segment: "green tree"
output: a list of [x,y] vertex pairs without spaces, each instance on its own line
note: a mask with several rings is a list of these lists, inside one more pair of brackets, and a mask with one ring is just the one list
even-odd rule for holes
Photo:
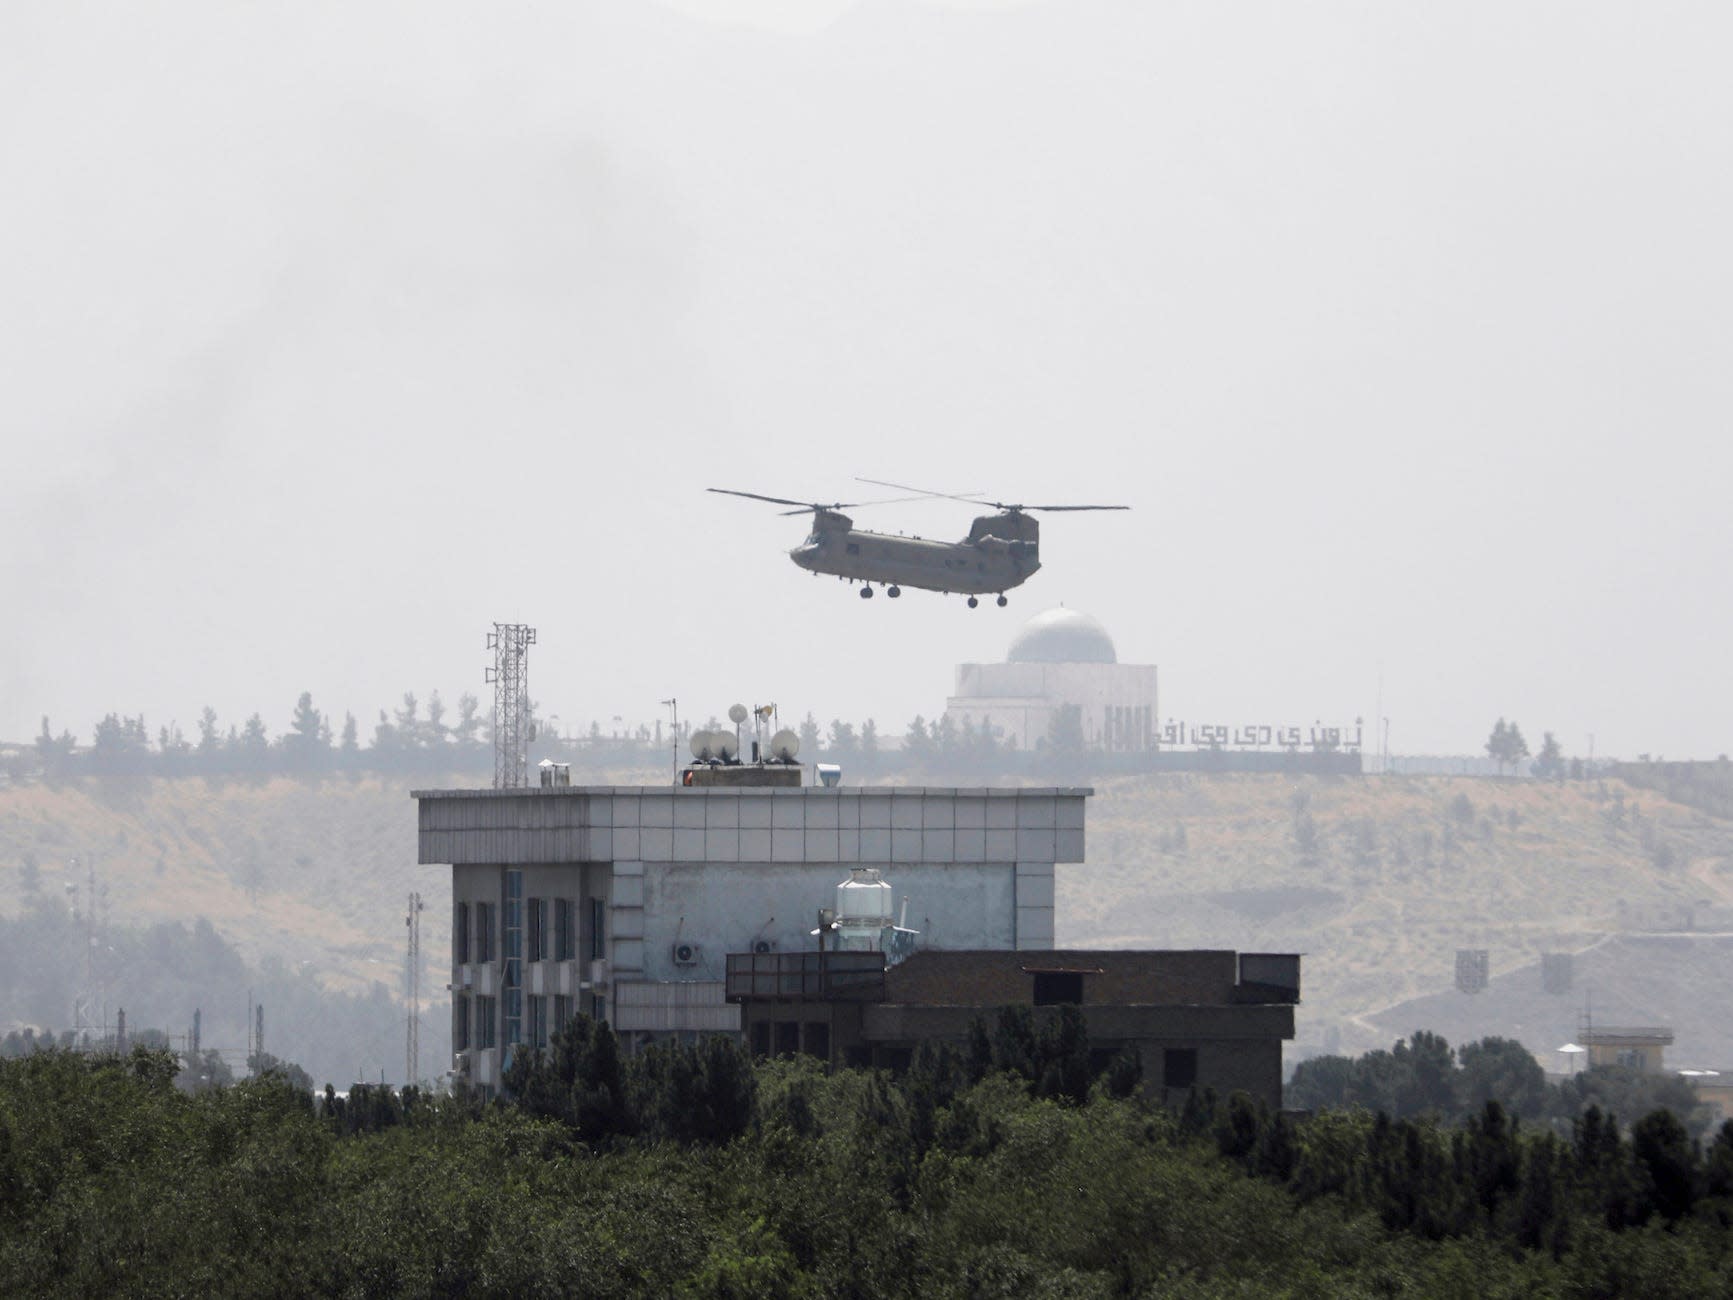
[[1553,732],[1547,731],[1543,733],[1543,744],[1534,762],[1534,772],[1536,776],[1548,779],[1563,779],[1566,767],[1560,745]]
[[292,716],[290,730],[283,738],[282,744],[287,765],[291,771],[303,774],[313,773],[324,767],[328,756],[328,734],[323,716],[313,705],[310,693],[305,691],[300,694]]
[[58,737],[52,735],[48,717],[43,715],[41,722],[41,730],[35,742],[38,762],[46,778],[51,782],[57,781],[69,774],[73,752],[76,745],[75,737],[68,731],[63,730]]
[[1493,1099],[1499,1101],[1507,1111],[1523,1119],[1534,1120],[1543,1117],[1548,1103],[1547,1082],[1542,1066],[1521,1043],[1511,1039],[1492,1036],[1463,1046],[1457,1053],[1459,1068],[1456,1084],[1460,1106],[1467,1111],[1477,1110]]
[[237,745],[237,757],[243,770],[257,778],[261,778],[267,774],[271,765],[270,754],[270,738],[260,715],[255,711],[246,721]]
[[798,731],[801,753],[806,755],[809,761],[816,759],[819,753],[820,743],[820,734],[819,725],[810,711],[799,724]]
[[877,767],[879,756],[879,742],[878,729],[874,720],[869,717],[860,727],[859,755],[864,767],[871,769]]
[[852,759],[858,751],[858,741],[854,726],[839,719],[833,719],[829,726],[826,752],[840,760]]
[[926,764],[933,757],[935,746],[927,724],[921,715],[917,715],[908,726],[901,751],[905,759],[917,765]]
[[483,722],[479,715],[479,701],[474,694],[467,692],[460,695],[458,706],[458,721],[452,732],[460,749],[467,751],[479,746]]

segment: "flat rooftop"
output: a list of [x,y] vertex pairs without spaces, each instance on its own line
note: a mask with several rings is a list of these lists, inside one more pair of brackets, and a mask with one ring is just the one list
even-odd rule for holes
[[575,796],[626,796],[671,795],[686,798],[782,797],[845,798],[853,797],[942,798],[1093,797],[1094,787],[987,787],[895,786],[819,786],[779,787],[733,786],[686,787],[669,784],[652,786],[531,786],[507,788],[480,787],[476,788],[411,790],[410,797],[419,800],[491,798],[567,798]]

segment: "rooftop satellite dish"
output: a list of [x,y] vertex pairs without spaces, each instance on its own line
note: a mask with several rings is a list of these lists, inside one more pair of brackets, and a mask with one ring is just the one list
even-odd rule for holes
[[702,761],[715,757],[716,733],[703,729],[692,731],[689,742],[690,751],[695,759]]
[[738,742],[735,737],[724,732],[713,732],[712,736],[716,755],[725,762],[732,762],[738,753]]
[[784,762],[792,762],[799,752],[800,744],[798,733],[789,729],[783,729],[774,734],[770,742],[770,752],[773,757]]
[[744,705],[737,703],[729,707],[728,714],[731,721],[737,725],[744,723],[749,715],[749,711]]

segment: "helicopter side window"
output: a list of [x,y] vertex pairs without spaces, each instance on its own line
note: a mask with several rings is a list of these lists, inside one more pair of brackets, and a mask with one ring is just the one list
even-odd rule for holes
[[848,543],[846,546],[846,553],[850,555],[858,555],[861,551],[858,543]]

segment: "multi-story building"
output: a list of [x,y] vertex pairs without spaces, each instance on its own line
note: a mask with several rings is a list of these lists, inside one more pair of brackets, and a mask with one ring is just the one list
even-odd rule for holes
[[805,948],[847,867],[881,867],[907,905],[906,924],[926,951],[1050,949],[1054,942],[1054,865],[1084,862],[1085,789],[724,785],[682,787],[552,787],[419,791],[419,862],[450,865],[454,916],[451,974],[454,1055],[459,1072],[484,1090],[497,1086],[505,1054],[518,1044],[540,1046],[563,1021],[580,1012],[609,1022],[629,1049],[655,1036],[740,1031],[740,1008],[725,999],[725,956],[731,952],[767,953]]

